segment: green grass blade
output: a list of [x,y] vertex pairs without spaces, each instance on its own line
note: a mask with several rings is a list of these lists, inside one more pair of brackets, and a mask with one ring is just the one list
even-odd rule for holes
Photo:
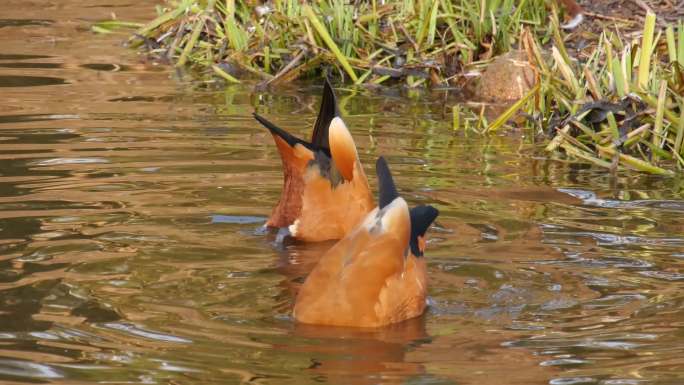
[[652,12],[648,11],[646,15],[641,47],[641,54],[639,63],[637,83],[641,90],[647,90],[650,73],[651,54],[653,49],[653,41],[656,19],[656,15]]
[[212,65],[212,67],[211,67],[215,73],[226,80],[231,83],[236,83],[234,84],[240,83],[240,81],[223,70],[217,65]]
[[433,46],[436,33],[437,19],[438,9],[440,1],[438,0],[432,0],[432,5],[429,19],[427,41],[428,45]]
[[452,123],[452,127],[454,131],[456,131],[460,129],[460,105],[456,104],[452,106],[452,119],[453,119]]
[[161,15],[155,19],[145,25],[139,29],[135,34],[143,36],[148,36],[148,34],[162,25],[171,21],[179,17],[189,9],[190,5],[189,1],[184,1],[174,9],[166,13]]
[[684,67],[684,24],[680,19],[678,30],[678,37],[677,60],[680,66]]
[[514,103],[496,119],[491,124],[486,127],[486,131],[490,131],[493,132],[497,130],[507,122],[533,95],[539,91],[540,86],[537,84],[524,95],[521,99]]
[[674,28],[672,25],[668,25],[666,29],[666,38],[669,60],[671,64],[677,61],[677,51],[674,32]]
[[[654,165],[650,163],[640,159],[634,157],[629,155],[618,153],[620,162],[621,162],[630,167],[639,171],[660,175],[673,175],[673,172]],[[610,157],[616,156],[616,150],[611,147],[597,146],[598,150],[603,153]]]
[[185,46],[176,64],[177,68],[178,67],[185,65],[191,52],[193,49],[205,24],[205,19],[201,16],[193,28],[192,33]]
[[319,35],[323,40],[347,73],[354,82],[358,81],[358,77],[349,63],[346,57],[342,53],[326,29],[314,13],[312,7],[306,4],[303,8],[303,12]]
[[675,142],[674,147],[674,154],[680,154],[684,155],[682,151],[682,142],[684,139],[684,99],[681,99],[679,104],[680,112],[680,119],[677,125],[677,130]]
[[[667,80],[661,80],[660,85],[658,96],[658,100],[656,108],[656,115],[654,125],[654,134],[652,138],[652,143],[656,148],[661,148],[665,138],[663,134],[664,123],[663,125],[665,106],[666,102]],[[653,160],[655,160],[655,152]]]
[[611,163],[601,159],[595,156],[588,152],[581,150],[569,143],[565,142],[561,146],[566,152],[568,154],[577,158],[586,160],[597,165],[601,167],[607,168],[611,168]]
[[577,79],[572,69],[555,45],[552,49],[552,55],[556,62],[563,78],[567,81],[572,88],[572,93],[577,93],[580,87]]
[[91,26],[91,30],[97,33],[103,33],[105,34],[114,32],[116,30],[123,28],[141,28],[142,24],[134,22],[130,22],[115,20],[106,20],[95,23]]

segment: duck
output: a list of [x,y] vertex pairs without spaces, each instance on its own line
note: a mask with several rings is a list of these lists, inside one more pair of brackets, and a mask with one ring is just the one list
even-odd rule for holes
[[560,2],[565,8],[569,19],[566,23],[561,25],[561,28],[568,30],[572,30],[579,26],[584,20],[584,16],[585,10],[574,0],[560,0]]
[[340,116],[335,95],[330,82],[326,79],[320,108],[313,130],[311,141],[306,141],[296,137],[255,112],[253,117],[270,131],[282,161],[284,180],[280,198],[267,221],[265,227],[285,230],[285,235],[297,240],[307,242],[317,242],[341,239],[375,207],[374,200],[352,136],[345,123]]
[[425,311],[427,295],[427,272],[424,254],[426,244],[425,233],[440,213],[434,206],[420,205],[410,209],[404,199],[399,196],[386,160],[381,156],[375,164],[379,187],[378,205],[351,231],[324,254],[307,277],[296,296],[293,315],[297,323],[345,327],[378,328],[420,316]]

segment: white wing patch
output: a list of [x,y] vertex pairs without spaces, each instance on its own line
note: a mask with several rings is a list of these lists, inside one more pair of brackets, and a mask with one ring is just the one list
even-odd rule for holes
[[580,24],[583,22],[584,18],[583,14],[579,13],[574,17],[568,23],[561,25],[561,29],[571,30],[575,28]]
[[297,236],[297,230],[300,220],[298,219],[296,219],[293,224],[291,224],[288,228],[289,231],[292,236]]

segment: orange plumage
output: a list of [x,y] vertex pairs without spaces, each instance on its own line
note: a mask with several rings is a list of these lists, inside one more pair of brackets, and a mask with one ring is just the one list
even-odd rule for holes
[[284,183],[280,199],[266,225],[270,227],[288,228],[291,236],[302,241],[320,241],[343,238],[374,206],[366,176],[360,163],[354,142],[345,124],[339,115],[331,85],[326,81],[323,94],[323,99],[310,143],[293,136],[255,113],[254,117],[271,132],[281,157],[283,165]]
[[560,26],[565,29],[571,30],[575,28],[584,21],[584,11],[580,5],[574,0],[560,0],[560,2],[566,9],[569,19],[567,23]]
[[403,198],[399,197],[384,159],[380,157],[377,164],[377,170],[380,187],[380,205],[372,211],[348,234],[324,254],[299,291],[294,310],[294,316],[299,323],[360,327],[377,327],[398,322],[421,315],[426,307],[427,279],[425,262],[423,256],[425,232],[439,212],[431,206],[420,206],[410,210]]

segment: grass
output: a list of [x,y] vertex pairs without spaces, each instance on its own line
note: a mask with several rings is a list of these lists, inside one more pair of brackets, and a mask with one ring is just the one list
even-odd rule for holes
[[645,19],[641,36],[630,41],[624,41],[613,32],[604,31],[595,46],[582,61],[572,60],[560,53],[565,49],[562,39],[556,39],[547,58],[533,53],[541,50],[535,39],[526,34],[525,44],[540,76],[541,81],[531,95],[512,105],[499,119],[489,126],[489,130],[496,130],[519,110],[533,117],[526,126],[551,136],[545,150],[557,156],[586,161],[613,171],[625,168],[653,174],[672,175],[684,169],[684,154],[683,150],[684,128],[684,28],[681,22],[676,26],[667,26],[664,31],[657,31],[655,14],[649,13]]
[[96,32],[110,32],[118,28],[138,28],[128,42],[134,47],[142,47],[150,55],[178,66],[189,67],[201,75],[231,83],[257,78],[264,85],[276,86],[299,78],[329,76],[347,83],[373,85],[391,83],[409,87],[461,85],[469,68],[479,68],[494,56],[517,47],[525,51],[537,74],[537,85],[490,123],[485,117],[484,106],[478,113],[460,105],[452,108],[454,131],[474,131],[484,135],[508,128],[512,117],[527,116],[525,126],[546,139],[545,150],[554,156],[589,162],[612,171],[630,169],[648,173],[672,175],[684,169],[684,43],[683,22],[660,29],[654,14],[647,13],[639,36],[630,38],[616,26],[598,35],[591,47],[576,58],[570,56],[555,4],[545,0],[395,0],[356,2],[333,0],[306,2],[291,0],[274,0],[263,5],[233,0],[177,0],[158,8],[158,17],[143,26],[110,20],[92,26]]
[[509,50],[516,43],[522,27],[526,27],[543,35],[549,10],[544,0],[489,0],[467,1],[431,0],[398,0],[355,2],[336,0],[305,2],[290,0],[278,0],[257,7],[250,2],[230,0],[213,0],[201,1],[181,0],[168,3],[167,7],[161,9],[157,18],[138,28],[129,42],[134,46],[144,45],[150,53],[181,66],[187,66],[231,81],[256,77],[269,84],[305,77],[321,76],[321,71],[355,84],[379,84],[389,81],[402,82],[413,88],[427,84],[442,85],[457,78],[466,66]]

